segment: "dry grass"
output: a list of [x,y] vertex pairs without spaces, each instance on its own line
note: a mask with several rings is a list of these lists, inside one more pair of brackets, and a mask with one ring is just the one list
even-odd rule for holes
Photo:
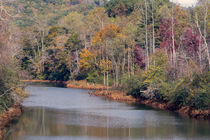
[[107,88],[106,86],[99,84],[88,83],[87,81],[83,80],[79,81],[70,81],[66,83],[66,87],[68,88],[83,89],[98,90],[103,90],[110,89],[113,87],[109,87]]
[[95,92],[95,96],[104,96],[112,100],[123,102],[134,103],[138,102],[137,101],[137,100],[131,96],[128,96],[123,92],[115,90],[103,90],[101,91],[97,91]]

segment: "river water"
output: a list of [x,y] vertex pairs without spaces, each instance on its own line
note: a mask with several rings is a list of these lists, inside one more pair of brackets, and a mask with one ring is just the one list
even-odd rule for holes
[[114,102],[101,97],[90,97],[87,90],[72,89],[55,87],[43,84],[41,85],[31,85],[26,88],[27,92],[30,92],[30,97],[23,102],[24,112],[22,116],[18,122],[10,128],[8,132],[5,136],[5,140],[169,140],[210,140],[210,123],[207,121],[198,121],[181,117],[175,113],[166,111],[156,110],[142,105],[138,105]]

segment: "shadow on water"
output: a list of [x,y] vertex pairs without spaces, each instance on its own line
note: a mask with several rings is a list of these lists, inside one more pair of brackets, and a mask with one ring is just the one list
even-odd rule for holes
[[154,140],[161,139],[166,139],[183,140],[181,139],[205,140],[210,139],[210,123],[207,121],[198,121],[181,117],[174,113],[166,111],[157,110],[141,105],[137,105],[113,102],[99,97],[89,97],[86,90],[79,90],[60,88],[47,86],[42,84],[43,85],[33,85],[28,87],[27,90],[31,92],[31,96],[23,104],[25,108],[24,112],[18,123],[11,127],[4,139],[9,140],[129,140],[150,139]]
[[38,82],[29,82],[25,83],[26,85],[27,86],[31,86],[44,87],[59,87],[57,88],[61,87],[64,88],[65,86],[65,84],[60,82],[55,83],[43,82],[42,83]]

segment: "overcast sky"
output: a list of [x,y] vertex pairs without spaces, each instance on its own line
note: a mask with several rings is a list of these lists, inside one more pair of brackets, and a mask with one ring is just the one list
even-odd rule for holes
[[180,4],[181,5],[186,7],[193,6],[196,4],[197,0],[170,0],[172,1]]

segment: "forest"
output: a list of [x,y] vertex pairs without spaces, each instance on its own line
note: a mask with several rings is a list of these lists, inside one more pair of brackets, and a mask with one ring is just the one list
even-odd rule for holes
[[209,0],[199,0],[195,7],[186,8],[179,5],[168,0],[57,0],[31,0],[1,1],[0,15],[0,110],[4,111],[14,102],[14,98],[19,98],[19,95],[23,94],[23,87],[19,79],[53,80],[51,81],[77,81],[84,80],[90,83],[100,84],[113,89],[122,90],[128,94],[136,98],[152,99],[161,102],[170,102],[176,108],[183,106],[189,106],[192,108],[205,110],[210,108],[210,55],[209,51],[210,47],[210,4]]

